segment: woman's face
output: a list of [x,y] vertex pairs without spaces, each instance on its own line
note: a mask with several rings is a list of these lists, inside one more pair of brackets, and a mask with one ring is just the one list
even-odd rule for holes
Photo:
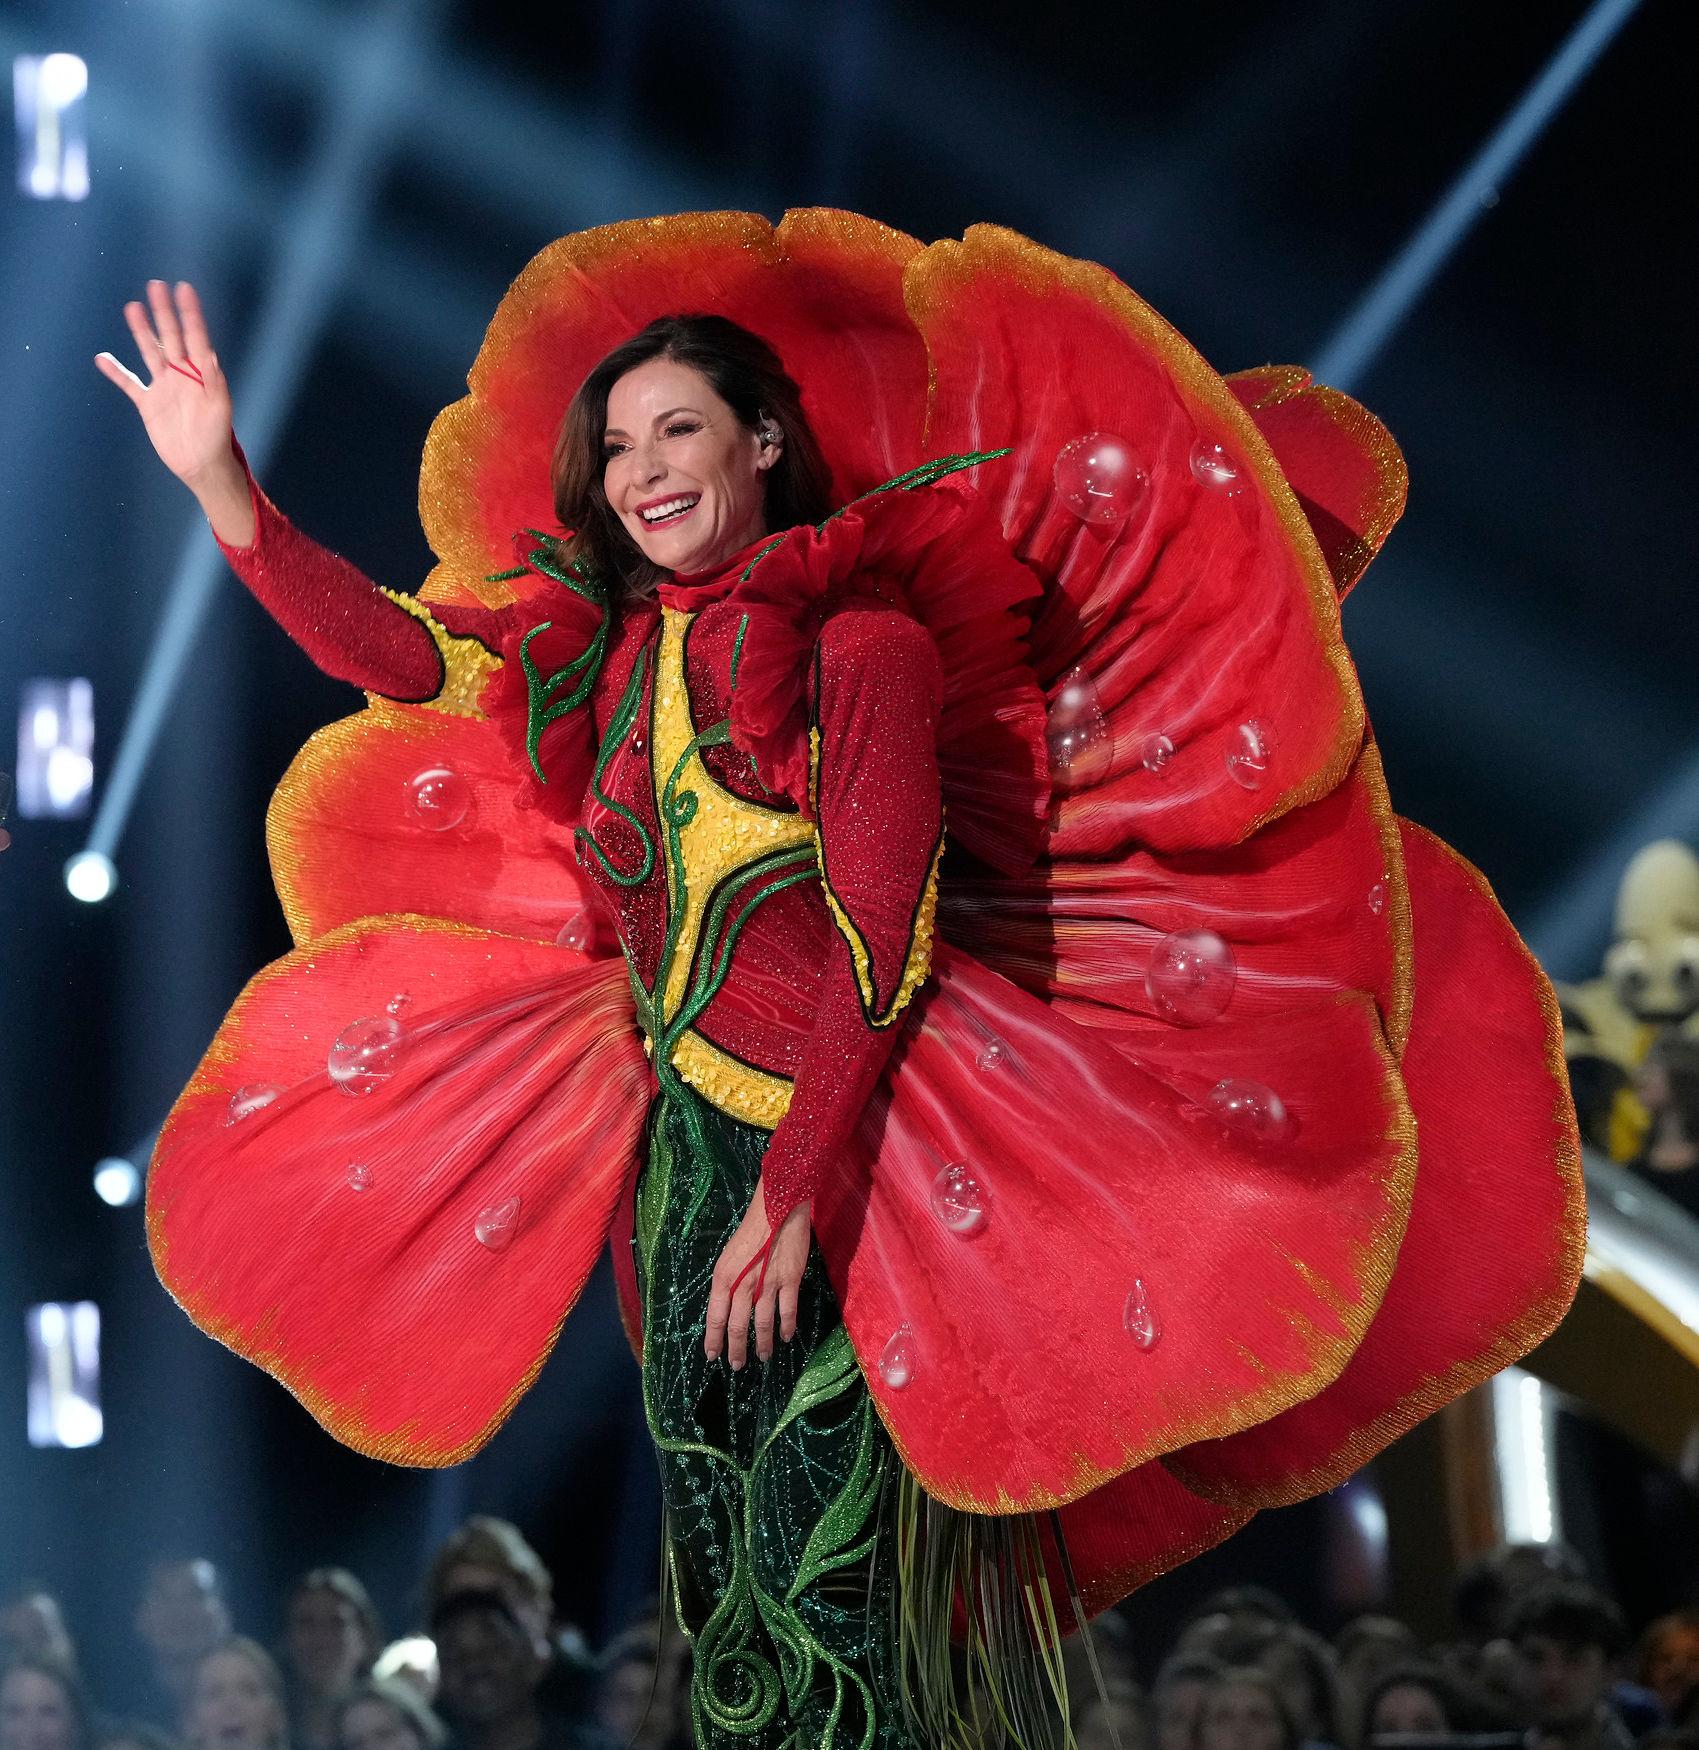
[[186,1719],[186,1735],[197,1750],[279,1750],[286,1736],[282,1709],[264,1675],[247,1655],[237,1649],[209,1655],[197,1668]]
[[1659,1632],[1646,1658],[1645,1681],[1672,1715],[1695,1684],[1699,1684],[1699,1627],[1679,1622],[1667,1626]]
[[1285,1729],[1275,1702],[1260,1686],[1246,1682],[1227,1681],[1214,1686],[1204,1703],[1199,1734],[1200,1750],[1284,1750]]
[[1205,1679],[1188,1677],[1167,1682],[1158,1687],[1155,1698],[1155,1730],[1157,1750],[1196,1750],[1203,1709],[1209,1686]]
[[285,1636],[288,1663],[296,1678],[308,1689],[323,1696],[333,1696],[348,1688],[373,1656],[360,1615],[352,1603],[335,1591],[313,1588],[297,1593],[289,1605]]
[[424,1750],[417,1732],[401,1712],[384,1701],[368,1697],[352,1703],[343,1710],[339,1723],[337,1738],[338,1750]]
[[637,367],[616,380],[609,393],[604,438],[604,489],[609,505],[644,555],[663,570],[688,573],[708,568],[765,533],[764,494],[766,472],[780,456],[779,444],[764,445],[737,417],[700,371],[661,357]]
[[1384,1692],[1377,1700],[1369,1724],[1369,1737],[1398,1734],[1439,1735],[1447,1733],[1450,1728],[1444,1709],[1437,1696],[1423,1685],[1400,1683]]
[[45,1673],[24,1667],[9,1673],[0,1685],[0,1750],[77,1750],[78,1733],[75,1713],[63,1686]]

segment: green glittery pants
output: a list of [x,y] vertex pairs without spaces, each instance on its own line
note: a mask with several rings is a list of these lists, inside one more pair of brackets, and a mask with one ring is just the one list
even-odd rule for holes
[[816,1245],[800,1287],[797,1335],[764,1364],[754,1357],[738,1372],[703,1355],[705,1316],[714,1265],[754,1196],[768,1133],[728,1118],[683,1086],[659,1092],[650,1112],[647,1157],[637,1192],[634,1249],[644,1316],[643,1393],[648,1424],[658,1450],[668,1522],[668,1559],[680,1622],[693,1647],[692,1715],[700,1750],[913,1750],[898,1689],[893,1609],[898,1458],[872,1406]]

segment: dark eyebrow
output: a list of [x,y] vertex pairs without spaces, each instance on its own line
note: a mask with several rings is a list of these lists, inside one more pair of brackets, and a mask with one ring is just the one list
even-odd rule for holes
[[[701,417],[700,410],[688,407],[676,407],[655,417],[654,423],[660,423],[680,413],[689,413]],[[621,428],[606,427],[604,431],[604,438],[617,436],[622,437],[627,435]]]

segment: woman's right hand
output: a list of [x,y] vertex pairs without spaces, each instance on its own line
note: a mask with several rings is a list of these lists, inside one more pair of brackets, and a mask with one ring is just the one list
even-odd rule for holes
[[230,393],[211,344],[197,294],[188,282],[177,282],[175,298],[162,280],[150,280],[147,287],[147,307],[137,300],[124,305],[125,317],[151,379],[145,384],[108,351],[96,355],[96,367],[122,390],[139,410],[150,441],[167,468],[199,495],[212,483],[223,485],[242,476],[229,444],[232,422]]

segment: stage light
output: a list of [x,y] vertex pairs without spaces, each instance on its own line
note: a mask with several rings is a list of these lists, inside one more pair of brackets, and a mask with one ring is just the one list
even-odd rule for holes
[[39,56],[17,56],[14,61],[14,103],[18,142],[18,186],[31,198],[81,200],[89,193],[88,155],[84,120],[88,82],[87,66],[80,57],[62,52]]
[[1501,187],[1637,8],[1640,0],[1595,0],[1541,73],[1491,135],[1438,204],[1350,312],[1313,362],[1315,379],[1347,392],[1353,388],[1447,263],[1482,211],[1497,205]]
[[99,1443],[103,1433],[99,1373],[99,1309],[93,1302],[42,1303],[26,1310],[26,1334],[29,1359],[26,1427],[30,1444],[39,1448],[83,1448]]
[[35,679],[24,682],[20,698],[17,746],[17,788],[20,813],[23,818],[73,818],[87,814],[93,782],[94,701],[92,684],[86,679]]
[[118,1157],[107,1157],[97,1163],[93,1176],[93,1188],[103,1202],[112,1207],[127,1207],[135,1204],[140,1198],[142,1187],[142,1177],[137,1167],[129,1160]]
[[98,903],[109,897],[116,884],[116,869],[111,859],[96,851],[83,851],[68,860],[64,869],[65,885],[73,897],[86,903]]
[[1491,1381],[1494,1461],[1498,1486],[1501,1540],[1506,1543],[1551,1543],[1559,1536],[1550,1396],[1538,1378],[1518,1367],[1509,1367]]

